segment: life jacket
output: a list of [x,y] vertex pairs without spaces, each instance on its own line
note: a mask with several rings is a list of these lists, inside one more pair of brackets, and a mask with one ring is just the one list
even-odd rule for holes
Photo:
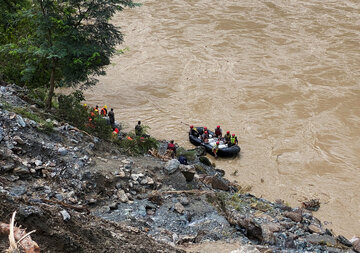
[[236,136],[232,136],[231,139],[231,144],[235,144],[236,142],[237,137]]
[[217,143],[212,149],[212,150],[215,154],[218,150],[219,149],[219,145]]
[[215,135],[218,136],[222,134],[221,128],[216,128],[215,131]]
[[101,111],[101,115],[106,116],[107,114],[107,109],[106,108],[102,108]]
[[167,149],[174,150],[175,150],[175,144],[171,143],[169,143]]
[[231,135],[230,134],[226,134],[224,137],[226,141],[230,141],[231,139]]

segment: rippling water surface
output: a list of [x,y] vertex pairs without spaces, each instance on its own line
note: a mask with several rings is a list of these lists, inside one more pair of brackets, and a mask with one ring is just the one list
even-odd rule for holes
[[[228,179],[236,180],[241,184],[252,185],[254,194],[273,200],[281,198],[295,207],[307,198],[319,198],[322,206],[316,214],[339,234],[350,236],[360,233],[360,2],[356,0],[229,0],[225,1],[205,0],[142,0],[142,7],[124,11],[116,16],[113,22],[122,28],[126,40],[119,48],[127,48],[124,55],[116,56],[99,85],[86,93],[87,103],[114,107],[117,119],[127,123],[132,129],[138,120],[151,127],[150,133],[158,138],[173,139],[178,143],[190,147],[187,140],[187,124],[204,125],[212,128],[219,124],[224,129],[238,134],[242,150],[240,158],[216,160],[217,166],[226,170]],[[236,177],[230,174],[237,170]]]

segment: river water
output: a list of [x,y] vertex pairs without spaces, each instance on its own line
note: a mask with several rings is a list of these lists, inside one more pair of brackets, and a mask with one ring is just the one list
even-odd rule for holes
[[320,198],[322,208],[315,214],[338,234],[349,236],[360,234],[360,2],[356,0],[229,0],[225,1],[205,0],[141,0],[142,6],[117,14],[113,21],[125,35],[124,43],[118,48],[126,52],[113,58],[113,64],[108,67],[106,76],[100,77],[100,84],[85,93],[88,104],[107,105],[114,108],[116,119],[127,124],[131,130],[138,120],[149,126],[151,135],[161,139],[174,139],[178,144],[191,147],[187,138],[188,124],[203,125],[213,129],[219,123],[224,131],[229,130],[237,135],[242,149],[240,157],[233,159],[219,159],[215,161],[217,166],[225,170],[229,179],[236,180],[242,185],[251,185],[253,194],[272,200],[282,199],[293,206],[299,206],[305,199]]

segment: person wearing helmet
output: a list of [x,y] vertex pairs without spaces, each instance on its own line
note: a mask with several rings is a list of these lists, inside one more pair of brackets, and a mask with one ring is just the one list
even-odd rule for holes
[[226,144],[229,144],[231,140],[231,136],[230,131],[227,131],[225,135],[224,136],[224,140]]
[[217,154],[219,149],[219,145],[220,143],[218,140],[212,149],[213,155],[214,153],[215,158],[217,158]]
[[204,143],[208,143],[209,135],[207,130],[205,130],[201,137],[201,139]]
[[101,110],[100,114],[101,112],[101,116],[106,117],[107,115],[107,106],[105,105]]
[[238,140],[235,134],[232,134],[229,145],[230,146],[228,147],[233,146],[238,144]]
[[167,149],[170,150],[171,156],[173,158],[175,157],[176,153],[176,145],[174,144],[174,140],[171,140],[170,143],[168,143]]
[[215,132],[215,137],[220,138],[222,138],[222,128],[221,130],[220,125],[218,125],[214,132]]
[[197,129],[197,128],[192,125],[190,125],[190,128],[189,135],[192,135],[196,137],[199,137],[199,133]]

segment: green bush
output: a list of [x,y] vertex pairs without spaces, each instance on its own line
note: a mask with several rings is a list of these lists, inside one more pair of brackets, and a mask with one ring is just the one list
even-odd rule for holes
[[113,141],[117,144],[126,152],[130,154],[136,155],[143,154],[147,153],[149,150],[154,149],[158,149],[159,145],[159,142],[154,138],[149,136],[147,131],[151,128],[150,127],[145,125],[142,126],[142,131],[143,135],[141,136],[136,136],[134,132],[129,132],[127,136],[121,140],[119,140]]
[[[80,102],[85,99],[81,91],[76,91],[69,95],[60,95],[58,98],[58,113],[61,118],[67,121],[71,124],[102,139],[108,140],[111,138],[112,128],[108,123],[106,119],[98,115],[91,116],[92,109],[83,105],[82,106]],[[91,118],[91,121],[88,120]]]
[[181,155],[186,157],[188,161],[192,161],[196,159],[196,151],[194,150],[186,150],[182,147],[178,147],[180,148],[177,148],[176,153],[177,157],[181,156]]

